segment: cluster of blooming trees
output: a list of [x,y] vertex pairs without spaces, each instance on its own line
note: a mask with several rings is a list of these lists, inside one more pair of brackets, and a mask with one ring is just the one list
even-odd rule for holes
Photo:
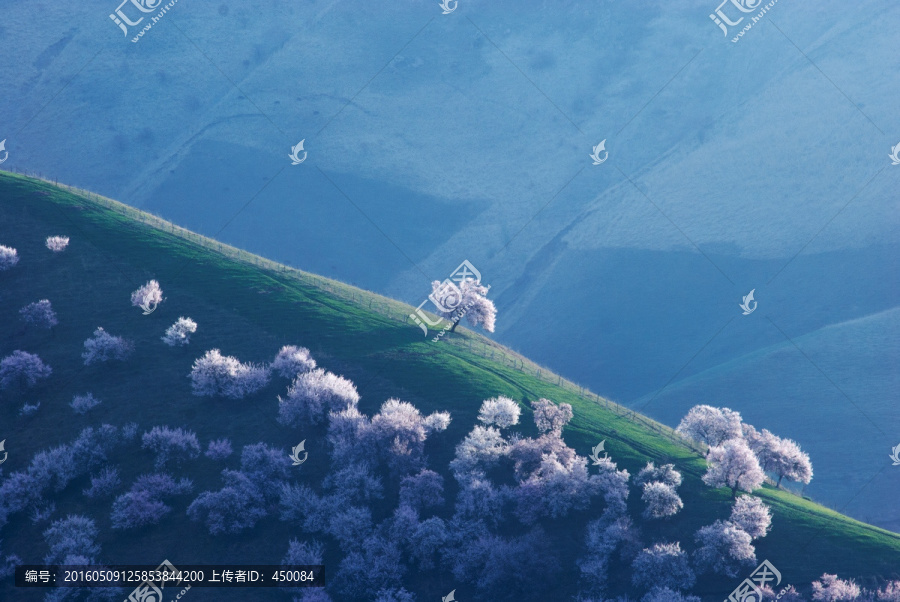
[[681,485],[682,475],[675,469],[673,464],[667,464],[657,468],[651,461],[638,474],[635,478],[635,485],[642,488],[642,499],[645,503],[646,507],[643,514],[644,518],[655,519],[670,517],[678,513],[683,507],[683,502],[675,490]]
[[267,366],[241,362],[233,356],[223,356],[219,349],[212,349],[195,361],[190,375],[192,386],[193,394],[199,396],[221,396],[233,399],[240,399],[256,392],[268,384],[270,377],[270,371]]
[[101,404],[101,401],[95,398],[92,393],[89,392],[82,395],[76,395],[70,404],[70,406],[77,414],[84,414],[95,407]]
[[810,459],[794,441],[777,437],[764,428],[760,434],[752,425],[744,424],[739,413],[727,408],[717,408],[706,405],[693,406],[675,430],[685,436],[709,446],[707,457],[709,468],[704,480],[709,485],[715,487],[730,487],[733,499],[739,490],[750,492],[764,484],[766,471],[777,474],[779,487],[783,478],[806,484],[811,481],[813,473]]

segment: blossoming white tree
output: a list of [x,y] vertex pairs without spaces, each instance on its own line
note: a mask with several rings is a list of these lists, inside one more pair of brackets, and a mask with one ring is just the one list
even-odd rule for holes
[[749,495],[743,495],[737,499],[732,509],[730,520],[731,522],[746,532],[754,539],[765,537],[768,533],[771,526],[772,516],[768,506],[759,498]]
[[765,429],[758,433],[750,425],[744,425],[744,433],[749,445],[756,455],[763,470],[775,473],[779,477],[776,485],[779,486],[784,478],[800,483],[807,484],[812,480],[813,474],[812,464],[808,454],[804,453],[798,443],[790,439],[778,437]]
[[861,588],[852,580],[841,580],[835,575],[826,573],[821,576],[819,580],[812,582],[813,601],[818,602],[840,602],[856,600],[861,594]]
[[735,498],[738,490],[742,490],[749,493],[761,486],[765,480],[765,476],[755,455],[743,439],[733,439],[725,441],[722,445],[710,447],[707,457],[708,469],[702,480],[711,487],[719,487],[728,486],[732,491],[732,498]]
[[169,346],[184,346],[189,344],[190,340],[190,335],[196,332],[197,328],[197,323],[190,318],[179,317],[177,321],[165,331],[164,336],[160,338]]
[[482,326],[487,332],[494,332],[497,311],[493,302],[486,297],[489,289],[472,279],[465,279],[457,286],[446,282],[432,281],[432,297],[437,307],[437,314],[451,321],[451,332],[455,331],[463,315],[474,326]]
[[355,407],[360,398],[355,386],[350,380],[320,368],[297,375],[284,398],[279,396],[279,412],[278,421],[283,424],[294,426],[320,423],[328,411],[340,412],[350,407]]
[[156,280],[151,280],[131,293],[131,302],[133,306],[142,308],[147,313],[151,312],[155,309],[157,305],[163,301],[162,290],[159,284]]
[[681,549],[679,541],[674,543],[658,543],[649,548],[643,549],[636,557],[632,565],[632,580],[635,586],[642,587],[668,587],[676,590],[689,589],[694,585],[696,578],[694,572],[690,567],[687,554]]
[[223,356],[217,348],[208,351],[194,362],[191,375],[193,394],[199,396],[215,396],[219,395],[234,399],[240,399],[257,391],[265,386],[269,382],[270,372],[268,366],[240,362],[237,358],[230,356]]
[[646,503],[646,507],[643,513],[644,518],[653,519],[663,518],[675,515],[683,508],[683,503],[673,487],[665,483],[654,481],[643,484],[643,491],[642,500]]
[[18,263],[19,259],[16,249],[2,245],[0,245],[0,271],[4,271],[12,268]]
[[556,404],[550,400],[543,398],[531,403],[534,413],[534,420],[538,429],[542,432],[561,433],[563,428],[573,418],[573,412],[571,404],[566,403]]
[[656,467],[653,462],[648,462],[646,466],[642,469],[634,479],[634,484],[639,487],[651,482],[659,482],[664,483],[674,488],[678,488],[682,482],[682,474],[674,468],[674,464],[667,464]]
[[106,332],[102,327],[98,327],[94,332],[92,337],[84,341],[84,352],[81,354],[85,365],[89,365],[96,362],[105,362],[111,360],[123,360],[127,358],[133,350],[133,344],[122,337],[112,335]]
[[518,404],[513,400],[504,396],[498,396],[484,401],[479,412],[478,419],[483,423],[487,425],[495,425],[502,429],[513,425],[518,424],[521,410]]
[[742,437],[741,418],[739,413],[726,408],[717,408],[707,405],[698,405],[691,408],[688,413],[681,421],[675,431],[693,440],[706,443],[710,447],[717,446],[730,439]]
[[710,571],[730,577],[736,577],[743,568],[751,567],[756,564],[756,556],[751,536],[731,522],[718,520],[714,523],[700,528],[695,535],[695,539],[700,546],[694,553],[694,561],[700,571]]
[[34,325],[45,329],[49,329],[58,324],[57,316],[49,300],[44,299],[29,304],[20,309],[19,313],[22,319],[28,324]]
[[56,253],[64,251],[67,247],[70,241],[69,237],[65,236],[51,236],[46,239],[45,243],[47,248],[52,251]]
[[311,356],[308,348],[289,345],[281,348],[271,366],[273,370],[279,373],[282,377],[289,378],[293,378],[302,373],[308,372],[316,368],[316,362]]

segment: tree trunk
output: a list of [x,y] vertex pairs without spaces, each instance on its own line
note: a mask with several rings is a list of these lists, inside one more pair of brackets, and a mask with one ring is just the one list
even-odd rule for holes
[[732,499],[736,499],[736,493],[738,488],[737,484],[736,486],[732,487]]
[[782,481],[784,475],[780,475],[778,481],[776,485],[776,488],[780,487],[780,485]]
[[457,327],[459,323],[457,320],[455,323],[454,321],[449,331],[452,333],[453,332],[454,332]]

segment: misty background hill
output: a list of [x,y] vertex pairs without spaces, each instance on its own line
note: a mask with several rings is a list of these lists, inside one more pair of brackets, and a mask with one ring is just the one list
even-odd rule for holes
[[[735,44],[708,19],[717,2],[641,3],[461,1],[455,12],[443,16],[437,2],[179,2],[135,44],[108,19],[118,2],[92,0],[76,6],[1,2],[0,38],[10,59],[0,64],[0,133],[10,154],[3,168],[33,171],[107,195],[238,247],[418,305],[464,258],[479,268],[500,311],[495,338],[575,381],[672,425],[696,402],[733,407],[755,425],[795,438],[811,455],[817,475],[805,494],[855,517],[900,531],[892,493],[900,487],[900,472],[886,456],[900,441],[896,333],[899,168],[886,155],[900,140],[896,37],[900,8],[882,2],[802,4],[783,0]],[[745,317],[737,304],[753,288],[759,310]],[[309,158],[293,167],[287,154],[303,138]],[[605,138],[609,160],[592,166],[590,149]]]

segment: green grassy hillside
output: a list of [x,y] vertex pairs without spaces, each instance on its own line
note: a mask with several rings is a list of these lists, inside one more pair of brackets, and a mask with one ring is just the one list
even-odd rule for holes
[[[589,393],[465,328],[434,343],[406,319],[410,306],[330,280],[291,269],[227,247],[107,199],[99,199],[15,174],[0,173],[0,243],[17,248],[21,259],[14,269],[0,273],[0,357],[18,349],[38,354],[53,367],[53,376],[27,393],[0,396],[0,439],[6,439],[9,455],[2,474],[26,468],[35,452],[72,440],[85,425],[139,423],[142,432],[155,425],[184,426],[197,432],[203,446],[212,438],[230,437],[236,447],[261,441],[287,449],[306,438],[309,457],[299,480],[320,481],[327,468],[323,430],[298,431],[276,423],[277,399],[289,382],[276,377],[265,390],[244,401],[192,397],[187,376],[194,359],[213,346],[244,361],[269,362],[283,343],[307,346],[321,366],[354,380],[361,395],[360,409],[372,415],[389,396],[411,401],[425,413],[448,409],[454,418],[449,429],[426,443],[430,467],[445,474],[456,444],[473,427],[481,400],[502,394],[524,402],[543,397],[572,404],[576,414],[563,436],[583,456],[602,439],[611,458],[634,475],[648,461],[673,462],[686,478],[679,491],[686,507],[673,520],[642,525],[644,542],[679,540],[691,550],[694,530],[730,513],[729,493],[703,486],[704,457],[667,428]],[[805,585],[826,571],[868,583],[875,578],[900,578],[900,535],[855,521],[802,498],[767,487],[757,492],[774,510],[772,534],[756,543],[758,558],[771,560],[790,584]],[[173,512],[159,526],[137,532],[111,530],[108,501],[99,506],[81,495],[87,479],[78,479],[57,497],[57,517],[80,511],[95,516],[101,531],[102,560],[118,563],[210,563],[218,561],[278,564],[297,530],[271,516],[240,536],[210,536],[202,525],[187,520],[184,511],[191,498],[176,498]],[[80,357],[82,343],[97,326],[136,341],[135,355],[120,365],[83,366]],[[40,533],[46,526],[15,514],[0,534],[4,553],[16,553],[27,562],[40,562],[47,550]],[[554,599],[567,599],[578,590],[575,560],[582,554],[584,523],[597,514],[589,510],[570,517],[551,535],[564,544],[565,587]],[[51,300],[61,323],[51,331],[23,330],[17,309],[43,298]],[[167,298],[152,315],[144,316],[129,304],[129,293],[152,277],[160,281]],[[201,456],[180,471],[194,479],[195,492],[219,488],[222,464]],[[191,316],[200,326],[188,348],[168,348],[159,337],[179,316]],[[137,474],[152,471],[152,456],[137,445],[115,459],[126,487]],[[421,600],[437,599],[454,587],[464,590],[450,575],[412,577]],[[711,600],[724,598],[741,580],[702,576],[695,591]],[[67,407],[74,394],[92,391],[104,404],[82,417]],[[56,234],[71,236],[71,246],[60,255],[48,252],[43,239]],[[17,591],[7,583],[0,586],[0,599],[40,599],[36,593]],[[29,418],[17,414],[23,403],[41,401],[39,412]],[[239,590],[216,590],[217,600],[249,599]],[[640,498],[633,489],[629,501],[632,517],[639,516]],[[255,599],[287,599],[269,591],[253,595]],[[613,571],[613,583],[624,583],[624,571]],[[388,507],[374,511],[376,520],[389,515]],[[454,481],[447,475],[448,499],[454,494]],[[208,590],[190,594],[191,599],[207,599]],[[225,462],[235,465],[237,453]]]

